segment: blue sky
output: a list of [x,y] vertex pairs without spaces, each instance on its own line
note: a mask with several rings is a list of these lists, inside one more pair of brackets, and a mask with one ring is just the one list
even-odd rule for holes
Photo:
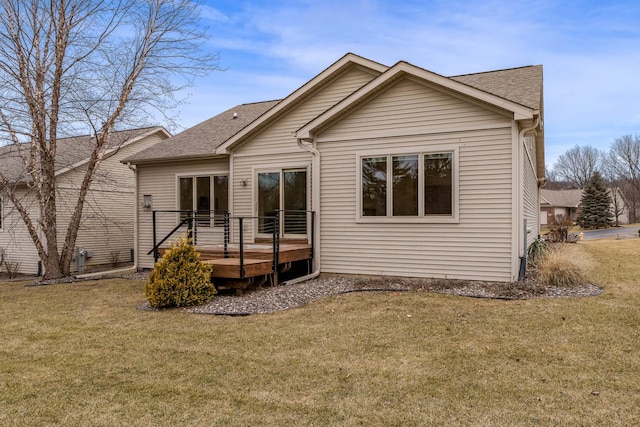
[[226,69],[198,80],[184,95],[189,95],[188,101],[178,112],[180,126],[189,127],[238,104],[283,98],[349,51],[387,65],[403,60],[445,76],[540,64],[544,65],[546,163],[551,166],[560,154],[577,145],[589,145],[606,150],[617,137],[640,132],[640,1],[538,1],[534,2],[454,0],[416,1],[361,0],[267,1],[222,1],[202,0],[202,19],[209,28],[208,48],[220,54],[220,66]]

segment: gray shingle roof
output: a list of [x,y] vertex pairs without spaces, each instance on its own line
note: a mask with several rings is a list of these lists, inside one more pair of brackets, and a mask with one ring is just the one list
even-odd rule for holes
[[215,154],[215,149],[236,133],[255,120],[279,102],[279,100],[239,105],[189,128],[178,134],[123,160],[123,162],[140,163],[169,159],[175,159],[210,156]]
[[[84,161],[88,159],[95,146],[95,136],[91,135],[84,135],[75,137],[61,138],[57,139],[56,159],[55,168],[58,173],[65,168]],[[22,157],[29,155],[30,143],[17,144],[19,145],[12,144],[0,147],[0,170],[6,179],[12,181],[26,181],[26,176],[22,160]],[[143,128],[118,131],[111,134],[108,144],[108,148],[113,148],[118,147],[132,139],[163,128],[158,126]]]
[[543,68],[541,65],[524,67],[448,77],[451,79],[476,88],[519,104],[536,110],[540,109],[543,80]]
[[581,189],[562,190],[555,190],[541,189],[540,192],[542,206],[563,207],[577,207],[581,203],[582,191]]
[[[280,100],[239,105],[200,123],[178,134],[123,160],[123,162],[140,163],[208,157],[214,155],[216,148],[250,124],[276,105]],[[533,109],[539,109],[541,104],[542,84],[542,66],[530,66],[518,68],[449,77],[451,79]],[[233,113],[237,113],[237,118],[233,119]]]

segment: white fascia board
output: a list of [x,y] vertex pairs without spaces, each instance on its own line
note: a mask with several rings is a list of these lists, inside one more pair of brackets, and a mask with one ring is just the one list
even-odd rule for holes
[[296,132],[296,137],[303,140],[309,140],[313,138],[313,132],[328,121],[332,121],[352,105],[359,102],[397,78],[403,74],[410,75],[456,92],[513,113],[514,120],[532,119],[534,115],[534,110],[456,81],[410,64],[402,60],[363,87],[311,121]]
[[292,104],[302,97],[311,92],[319,85],[326,80],[347,67],[351,65],[359,65],[371,69],[380,73],[384,73],[389,67],[384,65],[359,56],[352,53],[348,53],[340,59],[292,93],[253,122],[216,148],[216,154],[229,154],[236,144],[256,129],[268,122],[272,118],[288,108]]

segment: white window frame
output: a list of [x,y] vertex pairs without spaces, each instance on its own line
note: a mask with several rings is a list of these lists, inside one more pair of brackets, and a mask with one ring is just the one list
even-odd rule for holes
[[[205,172],[201,173],[195,172],[193,173],[181,173],[175,175],[175,183],[176,187],[175,198],[175,202],[176,210],[180,210],[180,179],[185,178],[191,178],[195,184],[197,178],[203,178],[208,177],[210,180],[210,193],[209,191],[210,204],[213,202],[215,194],[214,193],[214,178],[220,176],[227,176],[228,194],[228,204],[230,209],[231,202],[230,198],[231,194],[230,190],[231,180],[229,172],[221,172],[211,173]],[[219,228],[223,225],[216,225],[214,219],[212,219],[209,225],[198,225],[199,228]],[[193,208],[197,206],[197,192],[194,184],[193,191],[192,210],[196,210]]]
[[[426,149],[382,150],[356,152],[356,184],[355,193],[357,198],[356,203],[356,223],[459,223],[459,146],[433,146]],[[362,211],[362,159],[373,157],[387,157],[387,180],[392,170],[392,160],[394,156],[406,156],[409,155],[417,155],[420,173],[418,175],[418,216],[393,216],[393,185],[387,185],[387,216],[363,216]],[[443,154],[452,153],[452,215],[444,215],[424,214],[424,156],[432,154]]]

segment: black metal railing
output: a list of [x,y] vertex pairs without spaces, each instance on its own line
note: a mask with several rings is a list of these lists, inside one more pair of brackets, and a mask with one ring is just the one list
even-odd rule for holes
[[[278,268],[281,239],[290,237],[305,239],[311,247],[311,262],[313,258],[315,243],[315,211],[276,210],[270,214],[259,216],[231,216],[228,211],[198,211],[176,210],[159,210],[152,212],[153,247],[146,255],[154,254],[154,262],[158,262],[161,246],[176,233],[180,231],[186,231],[193,244],[212,245],[222,244],[223,258],[229,258],[231,253],[231,247],[237,245],[238,249],[240,278],[245,279],[244,257],[245,253],[245,240],[250,224],[252,232],[248,235],[251,243],[258,237],[270,237],[273,251],[272,272],[276,272]],[[233,243],[234,239],[234,232],[237,237],[237,243]],[[164,233],[162,239],[157,238]]]

